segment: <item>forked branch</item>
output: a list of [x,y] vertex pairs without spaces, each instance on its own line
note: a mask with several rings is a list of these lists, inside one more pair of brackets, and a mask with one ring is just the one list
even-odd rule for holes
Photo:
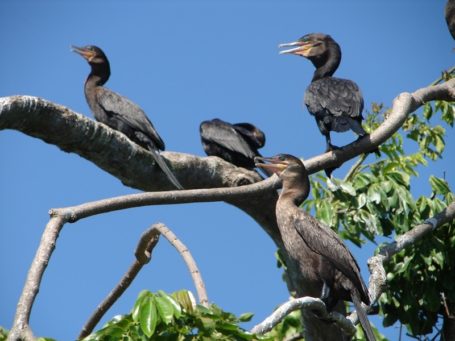
[[[14,129],[57,146],[67,152],[74,152],[92,162],[119,179],[127,186],[147,191],[156,191],[169,189],[170,185],[165,176],[155,166],[152,156],[145,150],[129,140],[122,134],[59,105],[34,97],[26,96],[0,97],[0,129]],[[51,211],[53,216],[43,234],[41,242],[29,271],[17,309],[14,324],[9,335],[9,340],[15,340],[20,338],[31,339],[32,335],[28,325],[32,305],[37,294],[43,273],[49,261],[59,233],[65,222],[72,222],[88,216],[125,208],[157,204],[168,204],[209,201],[225,201],[238,207],[254,218],[270,236],[279,248],[284,247],[277,227],[274,211],[277,195],[274,189],[277,184],[276,177],[250,186],[209,190],[192,190],[176,192],[150,193],[128,196],[123,203],[119,198],[105,200],[105,208],[95,203]],[[390,115],[380,126],[367,137],[352,143],[338,150],[307,159],[304,163],[310,174],[326,168],[335,167],[348,160],[374,149],[389,138],[401,127],[407,116],[425,103],[432,100],[455,100],[455,78],[442,84],[431,86],[418,90],[413,93],[403,93],[394,100]],[[218,158],[213,157],[203,158],[187,154],[166,152],[162,153],[185,188],[231,187],[261,181],[257,173],[238,168]],[[287,270],[293,274],[291,286],[298,287],[301,276],[298,269],[291,266]],[[306,332],[312,328],[311,323],[306,323]],[[340,338],[338,334],[333,334],[334,339]]]
[[136,249],[135,254],[136,258],[130,267],[120,281],[101,303],[97,307],[83,327],[77,339],[82,339],[89,335],[104,315],[127,289],[140,271],[151,259],[153,249],[157,244],[159,240],[159,231],[151,227],[150,227],[141,237]]

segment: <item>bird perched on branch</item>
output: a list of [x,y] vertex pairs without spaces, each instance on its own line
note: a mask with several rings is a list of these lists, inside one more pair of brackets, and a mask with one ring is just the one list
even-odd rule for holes
[[203,121],[200,125],[200,134],[203,147],[207,155],[212,156],[217,156],[239,167],[250,169],[255,169],[255,164],[254,158],[261,154],[257,151],[265,145],[265,135],[260,129],[249,123],[241,123],[231,124],[216,118],[209,121]]
[[368,291],[361,277],[359,267],[353,256],[338,235],[332,230],[298,207],[307,198],[310,190],[310,185],[307,171],[300,159],[286,154],[280,154],[270,158],[257,158],[261,163],[257,163],[256,166],[267,170],[271,173],[275,173],[281,178],[283,187],[276,205],[276,212],[277,222],[285,248],[291,260],[301,272],[304,279],[303,285],[308,286],[306,291],[321,297],[329,311],[341,300],[353,301],[363,329],[368,341],[376,340],[374,336],[365,311],[361,305],[361,301],[369,306],[370,302]]
[[302,56],[310,60],[316,68],[311,83],[306,89],[304,97],[304,102],[311,115],[315,116],[316,121],[320,131],[326,138],[326,151],[330,151],[337,148],[331,144],[330,131],[344,132],[350,129],[354,131],[360,138],[367,135],[361,124],[363,119],[362,114],[364,103],[361,92],[357,84],[350,80],[333,77],[332,76],[339,66],[341,59],[341,48],[331,36],[320,33],[314,33],[305,35],[293,43],[280,44],[279,47],[290,47],[292,48],[281,51],[280,54],[292,54]]
[[110,72],[110,64],[104,52],[98,47],[89,45],[84,47],[77,47],[73,46],[72,50],[82,56],[88,62],[91,67],[91,71],[85,83],[85,96],[89,106],[94,115],[96,120],[101,122],[116,130],[121,132],[134,142],[146,149],[152,154],[154,159],[159,166],[176,188],[184,189],[171,171],[163,158],[159,152],[165,149],[165,144],[144,111],[137,105],[128,99],[102,86],[109,80]]

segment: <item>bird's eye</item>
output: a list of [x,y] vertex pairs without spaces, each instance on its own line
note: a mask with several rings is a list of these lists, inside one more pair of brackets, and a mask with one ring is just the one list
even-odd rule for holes
[[278,155],[280,156],[278,157],[280,161],[285,161],[285,159],[284,155],[280,154],[282,155]]

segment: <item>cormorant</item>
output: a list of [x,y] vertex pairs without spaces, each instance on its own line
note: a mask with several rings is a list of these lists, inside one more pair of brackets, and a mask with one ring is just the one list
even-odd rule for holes
[[258,151],[265,143],[265,135],[260,129],[249,123],[241,123],[231,124],[216,118],[209,121],[203,121],[200,125],[200,132],[202,145],[207,155],[212,156],[217,156],[239,167],[247,168],[251,170],[255,168],[255,163],[254,158],[261,155]]
[[295,42],[278,45],[281,47],[293,47],[293,48],[281,51],[280,54],[293,54],[302,56],[310,60],[316,68],[311,83],[305,91],[304,100],[310,114],[314,115],[318,126],[321,133],[325,136],[327,145],[326,152],[337,148],[331,144],[330,131],[344,132],[350,129],[362,138],[367,134],[361,125],[362,119],[362,112],[364,105],[363,97],[357,84],[350,80],[331,77],[338,67],[341,60],[341,48],[331,36],[320,33],[306,34]]
[[455,38],[455,0],[448,0],[445,7],[445,18],[449,31],[453,38],[454,40]]
[[94,115],[96,120],[101,122],[116,130],[121,132],[137,144],[151,152],[156,162],[177,189],[184,189],[169,168],[158,151],[166,149],[164,143],[155,128],[142,109],[130,100],[102,86],[109,80],[110,72],[110,64],[104,52],[98,47],[89,45],[84,47],[72,47],[73,51],[81,55],[91,65],[91,71],[85,83],[85,96],[89,106]]
[[329,311],[337,304],[338,300],[346,300],[354,302],[362,327],[369,341],[375,339],[365,311],[361,305],[361,301],[369,306],[370,302],[368,291],[361,277],[359,267],[353,256],[338,235],[332,230],[298,207],[308,196],[310,189],[308,174],[302,162],[296,157],[285,154],[280,154],[270,158],[256,158],[260,161],[270,163],[257,163],[256,166],[277,174],[281,178],[283,187],[276,205],[276,212],[277,222],[287,253],[300,270],[305,279],[303,285],[307,286],[306,291],[322,299],[325,303]]

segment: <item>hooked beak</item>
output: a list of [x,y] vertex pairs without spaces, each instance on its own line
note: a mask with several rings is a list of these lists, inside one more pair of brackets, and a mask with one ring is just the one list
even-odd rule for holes
[[95,56],[95,52],[82,47],[72,46],[71,45],[71,50],[74,52],[78,53],[80,55],[88,61],[92,61],[90,60]]
[[288,165],[286,161],[282,161],[277,157],[256,157],[254,158],[256,167],[264,169],[269,172],[278,174],[278,175],[286,169]]
[[308,52],[311,48],[311,44],[300,41],[296,41],[294,42],[281,44],[278,46],[279,48],[292,47],[292,48],[284,50],[279,52],[279,54],[292,54],[306,56],[308,55]]

